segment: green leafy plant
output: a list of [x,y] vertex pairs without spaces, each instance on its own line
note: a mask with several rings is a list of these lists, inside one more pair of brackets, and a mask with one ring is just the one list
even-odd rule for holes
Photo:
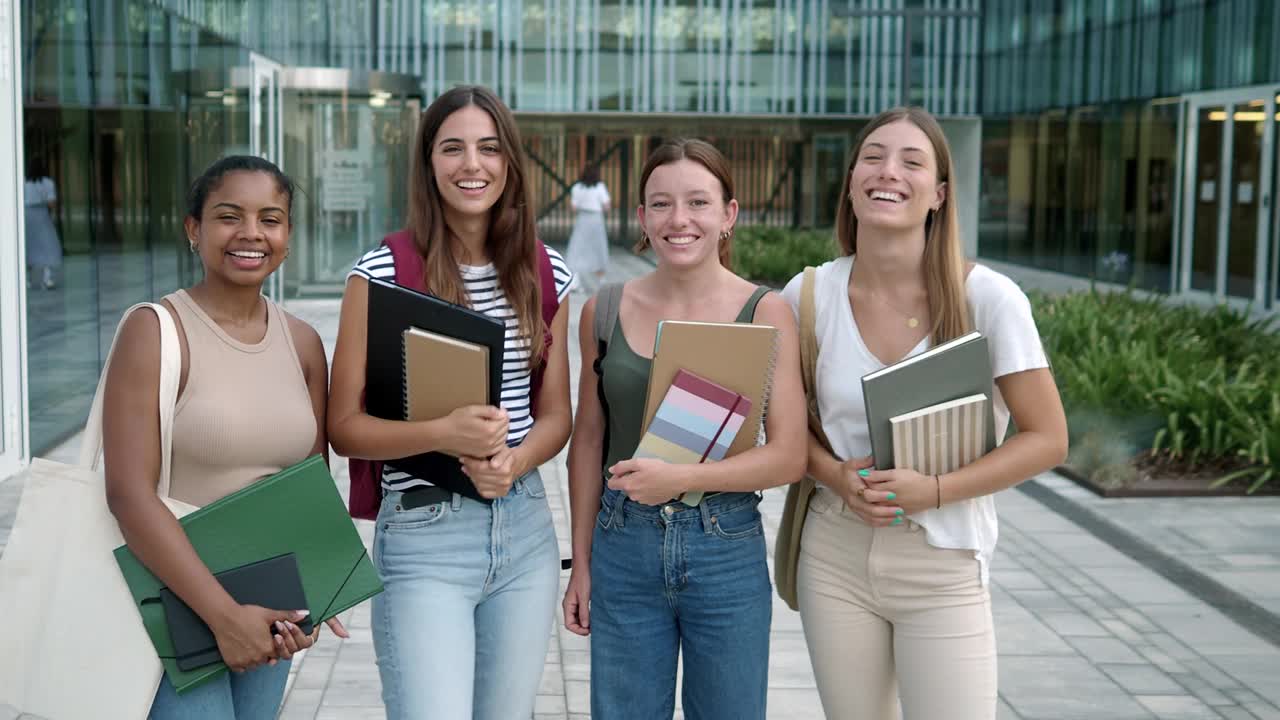
[[775,286],[784,284],[808,265],[819,265],[831,259],[837,255],[833,232],[829,229],[794,229],[763,226],[745,226],[735,230],[733,249],[733,263],[735,272],[747,278]]

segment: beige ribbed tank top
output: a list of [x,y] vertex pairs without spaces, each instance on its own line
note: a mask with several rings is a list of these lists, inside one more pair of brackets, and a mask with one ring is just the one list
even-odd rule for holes
[[183,289],[166,297],[179,316],[189,351],[189,370],[186,384],[177,402],[173,432],[171,496],[194,505],[205,505],[306,458],[314,445],[317,432],[316,419],[300,363],[283,311],[267,299],[267,332],[257,344],[245,344],[231,337],[210,318]]

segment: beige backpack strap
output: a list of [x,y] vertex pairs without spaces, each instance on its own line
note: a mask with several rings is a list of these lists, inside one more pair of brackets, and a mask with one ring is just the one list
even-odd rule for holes
[[799,314],[799,338],[802,378],[807,403],[809,428],[827,450],[831,451],[831,446],[822,427],[818,412],[816,370],[818,347],[816,332],[816,268],[810,266],[804,269],[800,293]]

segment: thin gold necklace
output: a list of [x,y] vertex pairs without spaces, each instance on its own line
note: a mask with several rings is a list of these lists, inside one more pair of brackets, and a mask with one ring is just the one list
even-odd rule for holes
[[904,312],[890,303],[876,292],[875,288],[869,288],[871,295],[884,305],[900,315],[906,319],[907,327],[913,329],[918,327],[920,323],[919,319],[915,316],[909,313]]

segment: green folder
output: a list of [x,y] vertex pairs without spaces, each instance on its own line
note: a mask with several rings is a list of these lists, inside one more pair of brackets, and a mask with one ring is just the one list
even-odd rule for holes
[[[296,556],[311,617],[316,624],[333,617],[382,591],[382,584],[323,459],[318,454],[203,507],[180,520],[196,552],[214,574],[289,552]],[[113,551],[171,683],[181,693],[227,670],[221,661],[186,672],[177,668],[172,643],[158,593],[164,584],[149,571],[125,545]]]

